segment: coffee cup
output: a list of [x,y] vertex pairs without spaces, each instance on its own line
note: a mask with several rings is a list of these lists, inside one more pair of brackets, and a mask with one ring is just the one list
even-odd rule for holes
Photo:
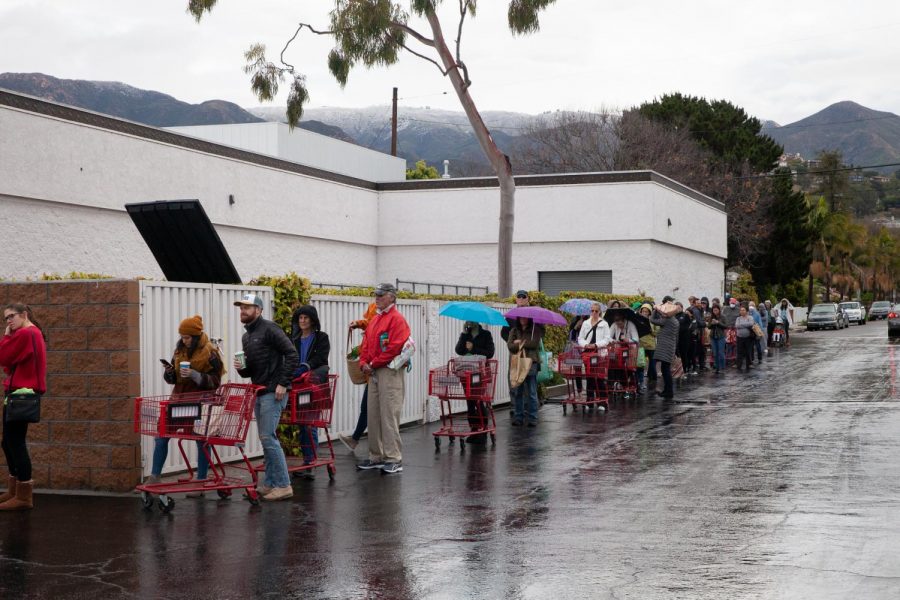
[[244,351],[238,351],[234,353],[234,359],[237,364],[239,364],[241,369],[246,368],[246,359]]
[[190,362],[188,361],[181,361],[179,364],[180,371],[182,376],[185,376],[188,369],[189,371],[190,368]]

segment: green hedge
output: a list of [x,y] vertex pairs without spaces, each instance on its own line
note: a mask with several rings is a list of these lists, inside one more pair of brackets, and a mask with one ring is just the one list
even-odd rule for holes
[[[274,291],[275,312],[273,320],[279,324],[286,332],[290,333],[290,320],[294,310],[301,305],[309,303],[312,295],[328,295],[370,298],[375,288],[324,289],[312,287],[309,279],[292,272],[281,276],[262,275],[250,281],[249,285],[271,286]],[[616,299],[628,305],[638,301],[651,301],[642,295],[620,295],[591,292],[563,292],[558,296],[550,296],[538,291],[529,292],[531,304],[557,311],[563,303],[572,298],[584,298],[608,304]],[[438,295],[416,293],[400,290],[397,295],[399,299],[414,299],[448,301],[460,300],[465,301],[496,302],[514,304],[514,298],[501,298],[495,294],[480,296]],[[556,355],[565,348],[567,337],[567,329],[560,327],[548,327],[545,339],[545,347]]]

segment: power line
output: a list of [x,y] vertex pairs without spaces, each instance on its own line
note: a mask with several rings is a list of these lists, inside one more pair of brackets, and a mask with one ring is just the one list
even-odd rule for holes
[[[856,166],[842,167],[838,168],[821,170],[811,170],[805,173],[797,173],[791,172],[790,175],[793,176],[811,175],[812,176],[839,172],[865,170],[900,166],[900,163],[888,163],[886,164]],[[735,177],[735,179],[749,179],[775,177],[789,175],[786,173],[767,173],[763,174],[759,174]]]

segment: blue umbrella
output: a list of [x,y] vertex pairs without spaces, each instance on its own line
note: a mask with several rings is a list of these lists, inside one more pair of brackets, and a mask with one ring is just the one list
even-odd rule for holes
[[508,324],[503,314],[497,310],[479,302],[467,301],[452,301],[444,305],[439,312],[439,315],[453,318],[465,321],[471,321],[483,324],[504,326]]
[[[568,300],[560,306],[559,311],[574,315],[590,315],[591,306],[593,305],[595,301],[589,299],[579,298],[574,298],[569,300]],[[605,305],[601,304],[601,312],[605,311]]]

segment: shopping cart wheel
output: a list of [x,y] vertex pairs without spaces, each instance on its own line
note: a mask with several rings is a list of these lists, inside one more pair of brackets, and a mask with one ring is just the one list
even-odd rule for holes
[[220,499],[227,499],[231,497],[232,493],[232,491],[230,490],[224,489],[222,490],[217,490],[217,493]]
[[567,413],[567,405],[565,404],[563,404],[563,411],[564,417]]
[[449,439],[449,444],[452,445],[455,443],[455,438],[454,436],[450,436]]
[[175,503],[174,499],[165,495],[161,495],[158,500],[158,505],[160,509],[163,513],[169,513],[174,507]]
[[255,488],[247,488],[245,496],[249,502],[253,506],[259,506],[260,502],[259,494]]
[[434,438],[435,450],[436,452],[441,450],[440,449],[441,445],[441,441],[439,437],[435,436]]
[[460,452],[465,452],[465,438],[462,437],[461,436],[459,440],[460,444]]
[[148,510],[152,509],[154,502],[152,495],[148,492],[141,492],[141,499],[142,505],[144,510]]
[[335,478],[336,470],[334,466],[332,465],[328,465],[327,468],[329,479],[333,481]]
[[497,445],[496,444],[496,437],[494,433],[492,433],[491,432],[490,437],[492,445],[493,446]]

